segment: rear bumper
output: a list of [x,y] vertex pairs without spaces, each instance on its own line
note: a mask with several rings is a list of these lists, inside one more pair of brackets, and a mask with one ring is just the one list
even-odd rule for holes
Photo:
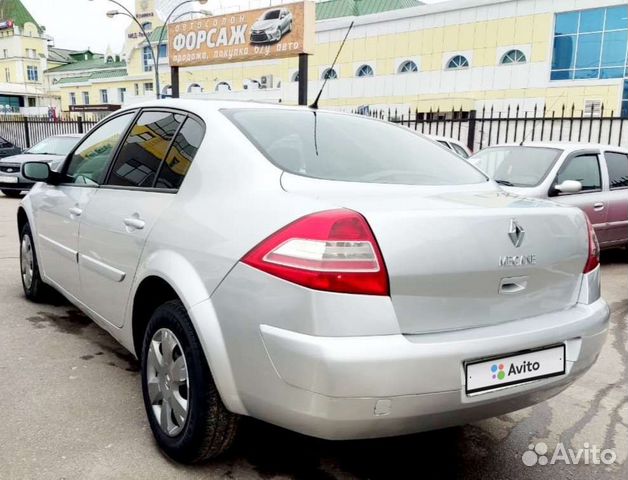
[[[236,348],[226,339],[238,396],[247,414],[301,433],[328,439],[347,439],[370,438],[404,434],[461,424],[506,413],[538,403],[557,394],[590,368],[596,360],[606,338],[610,311],[606,303],[601,299],[589,305],[579,304],[568,310],[493,326],[425,335],[390,335],[350,337],[325,337],[308,335],[266,325],[248,326],[257,329],[256,340],[240,337]],[[465,391],[464,362],[541,347],[559,343],[566,344],[566,374],[470,396]]]

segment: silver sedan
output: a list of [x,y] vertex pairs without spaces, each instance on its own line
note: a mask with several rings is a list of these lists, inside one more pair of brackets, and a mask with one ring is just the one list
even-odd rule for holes
[[610,310],[600,295],[597,237],[580,209],[507,194],[481,172],[446,149],[407,129],[368,118],[309,109],[247,103],[174,100],[148,103],[116,112],[93,129],[68,156],[59,171],[51,171],[47,163],[27,162],[22,173],[38,183],[20,205],[17,220],[20,232],[22,281],[27,298],[44,302],[52,287],[60,292],[141,359],[142,385],[147,415],[158,445],[174,460],[192,463],[212,458],[230,447],[242,416],[250,416],[306,434],[328,439],[351,439],[390,436],[460,424],[526,407],[559,393],[593,365],[606,338]]

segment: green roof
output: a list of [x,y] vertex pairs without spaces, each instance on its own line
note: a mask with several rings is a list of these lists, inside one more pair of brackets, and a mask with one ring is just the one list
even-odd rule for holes
[[413,7],[423,5],[423,2],[416,0],[329,0],[316,3],[316,20],[322,20],[350,16],[360,16]]
[[123,77],[127,76],[127,69],[114,69],[116,70],[100,71],[94,72],[88,75],[77,76],[69,77],[62,78],[57,81],[57,84],[84,83],[96,79],[102,79],[119,77]]
[[112,62],[106,63],[104,58],[105,57],[99,54],[88,60],[76,61],[75,62],[48,69],[47,72],[52,73],[89,70],[101,70],[122,69],[126,70],[126,62],[122,61],[118,62]]
[[35,25],[41,33],[43,30],[20,0],[0,0],[0,21],[9,20],[13,21],[16,26],[23,27],[27,23],[31,23]]

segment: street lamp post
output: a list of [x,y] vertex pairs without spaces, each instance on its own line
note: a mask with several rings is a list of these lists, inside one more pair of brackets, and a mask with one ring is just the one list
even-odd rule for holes
[[170,19],[177,9],[186,4],[191,3],[198,3],[202,5],[206,4],[208,0],[185,0],[174,7],[167,17],[161,30],[157,44],[157,55],[152,45],[149,36],[142,24],[134,14],[126,7],[117,0],[107,0],[110,2],[115,4],[121,8],[123,12],[115,10],[107,12],[107,17],[112,18],[118,15],[123,15],[129,17],[138,25],[151,53],[155,75],[155,86],[157,99],[161,98],[159,74],[159,50],[163,37],[164,32],[167,30],[167,26]]

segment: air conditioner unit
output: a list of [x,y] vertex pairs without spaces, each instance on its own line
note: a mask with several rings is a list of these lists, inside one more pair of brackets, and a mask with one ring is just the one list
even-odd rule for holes
[[584,117],[601,117],[602,100],[585,100],[584,109]]
[[273,76],[271,75],[262,75],[260,79],[260,88],[273,88]]

